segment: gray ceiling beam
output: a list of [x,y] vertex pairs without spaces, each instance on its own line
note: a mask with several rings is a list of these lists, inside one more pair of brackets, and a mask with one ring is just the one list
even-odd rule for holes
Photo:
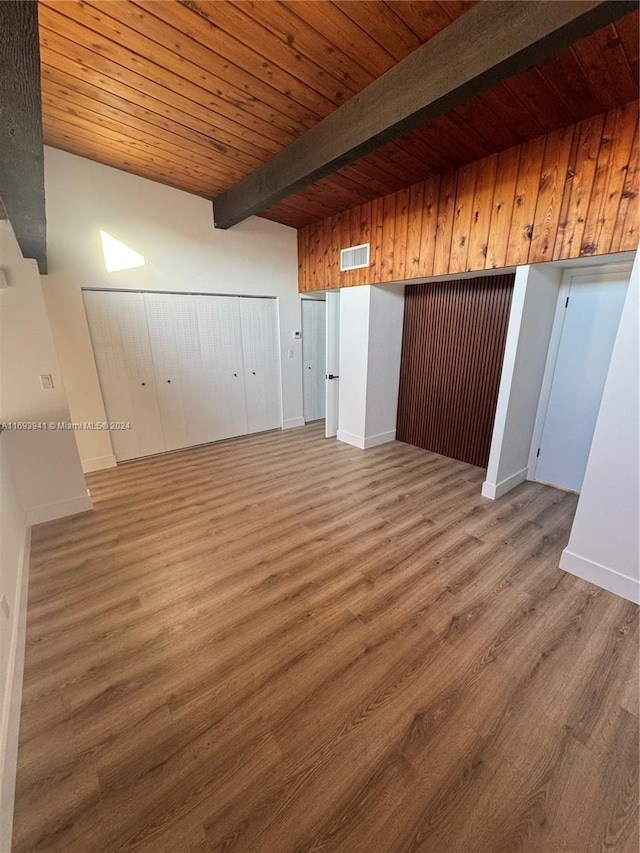
[[46,231],[43,142],[40,79],[40,61],[37,2],[33,0],[0,0],[0,196],[6,215],[12,226],[24,257],[37,260],[41,274],[46,272]]

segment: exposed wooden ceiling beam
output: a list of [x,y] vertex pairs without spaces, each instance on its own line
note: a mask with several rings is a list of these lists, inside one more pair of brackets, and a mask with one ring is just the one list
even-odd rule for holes
[[40,91],[40,62],[37,3],[33,0],[1,0],[0,5],[0,195],[24,257],[37,260],[41,274],[46,272],[46,232],[43,142]]
[[214,199],[214,221],[217,228],[228,228],[358,159],[390,141],[449,111],[490,88],[636,9],[636,0],[528,0],[483,0],[360,92],[274,156],[270,161]]

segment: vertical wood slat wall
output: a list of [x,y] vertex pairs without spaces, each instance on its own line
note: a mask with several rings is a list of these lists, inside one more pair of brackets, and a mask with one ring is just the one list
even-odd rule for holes
[[397,439],[437,453],[483,467],[487,465],[493,428],[514,280],[512,273],[464,280],[412,285],[406,288],[397,428]]
[[[638,246],[638,225],[640,213],[638,147],[638,101],[626,105],[472,163],[455,172],[436,175],[427,180],[298,230],[299,288],[301,292],[421,278],[632,250]],[[340,273],[340,248],[371,242],[370,267]]]

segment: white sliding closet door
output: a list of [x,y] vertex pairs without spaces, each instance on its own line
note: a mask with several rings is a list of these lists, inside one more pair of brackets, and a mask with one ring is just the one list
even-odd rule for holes
[[253,433],[281,427],[280,365],[276,300],[267,298],[240,298],[240,309],[248,432]]
[[165,448],[157,396],[152,354],[148,334],[143,295],[138,293],[84,291],[84,300],[105,407],[109,421],[130,422],[131,428],[127,430],[113,430],[110,434],[116,459],[120,461],[161,452]]
[[201,405],[205,409],[209,428],[209,441],[247,434],[248,430],[243,363],[242,338],[240,320],[240,301],[239,297],[207,296],[195,296],[195,300],[204,376],[204,385]]
[[105,404],[110,421],[129,421],[133,429],[112,432],[114,452],[118,461],[280,427],[281,423],[279,343],[275,299],[196,295],[86,291],[84,297]]
[[308,422],[325,418],[326,332],[326,309],[324,301],[308,299],[302,299],[302,340],[303,362],[304,419]]
[[189,298],[178,295],[144,294],[145,305],[156,379],[160,412],[165,442],[165,450],[172,450],[207,441],[199,435],[200,424],[193,404],[202,371],[195,306],[189,304]]

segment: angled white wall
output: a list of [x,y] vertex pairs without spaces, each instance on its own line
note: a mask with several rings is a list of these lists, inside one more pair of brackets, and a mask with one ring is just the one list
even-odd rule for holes
[[[9,222],[0,222],[0,267],[6,271],[9,287],[0,290],[0,421],[43,423],[70,422],[69,408],[48,317],[36,261],[23,259]],[[73,432],[64,430],[33,429],[16,431],[12,441],[12,464],[17,476],[17,493],[32,523],[45,521],[90,507]],[[40,374],[52,376],[53,388],[48,390],[41,389]],[[0,441],[8,438],[8,433],[0,436]]]
[[338,439],[363,450],[395,439],[396,427],[404,304],[404,286],[376,286],[366,285],[342,289],[340,299],[340,374]]
[[[297,285],[297,238],[295,230],[254,216],[226,231],[214,230],[211,203],[204,199],[55,149],[45,148],[45,179],[47,204],[49,273],[43,285],[74,421],[102,421],[106,420],[81,294],[82,287],[228,294],[277,297],[279,312],[283,409],[283,427],[303,426],[302,366],[301,339],[293,339],[293,332],[301,329],[301,308]],[[93,470],[115,464],[108,433],[86,433],[76,436],[85,470]],[[113,272],[106,271],[100,235],[102,230],[144,257],[145,265]]]
[[516,271],[501,378],[486,478],[482,488],[483,496],[495,499],[527,479],[528,461],[555,313],[562,273],[562,269],[554,265],[520,266]]
[[[73,431],[44,428],[18,429],[5,428],[0,434],[0,620],[0,850],[9,850],[10,846],[23,658],[30,525],[91,509]],[[8,287],[0,289],[0,421],[6,424],[14,423],[42,425],[69,423],[70,417],[44,301],[36,261],[23,259],[9,222],[0,221],[0,267],[5,273]],[[53,389],[42,390],[40,374],[51,374]]]
[[640,603],[640,471],[639,456],[640,434],[639,400],[640,382],[639,359],[639,285],[640,273],[639,262],[636,256],[603,394],[582,489],[568,545],[562,555],[560,567],[634,602]]

